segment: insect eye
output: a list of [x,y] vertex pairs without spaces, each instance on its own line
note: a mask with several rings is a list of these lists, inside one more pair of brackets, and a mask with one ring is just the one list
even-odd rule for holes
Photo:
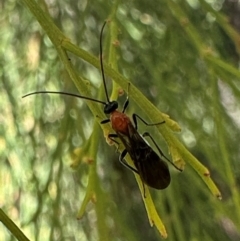
[[109,103],[105,105],[104,109],[104,113],[107,114],[109,114],[118,108],[118,102],[116,101],[111,101],[113,102],[109,102]]

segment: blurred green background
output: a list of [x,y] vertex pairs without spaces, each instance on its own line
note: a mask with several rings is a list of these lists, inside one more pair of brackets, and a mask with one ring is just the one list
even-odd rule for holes
[[[220,189],[223,197],[222,202],[213,196],[197,174],[188,164],[182,174],[170,167],[172,179],[170,187],[162,191],[151,190],[154,202],[167,230],[169,241],[225,240],[240,241],[240,196],[239,192],[240,172],[239,152],[240,116],[239,106],[240,88],[239,56],[240,48],[240,1],[199,0],[137,1],[65,1],[38,1],[39,5],[50,14],[55,23],[71,41],[95,56],[99,56],[99,33],[104,21],[113,14],[119,30],[118,36],[119,46],[117,50],[119,72],[132,81],[153,104],[180,124],[182,131],[176,134],[184,144],[211,172],[211,176]],[[78,158],[79,148],[84,147],[88,141],[93,129],[94,117],[83,100],[54,95],[32,96],[22,100],[21,95],[37,90],[59,90],[78,93],[59,58],[53,45],[23,1],[0,1],[1,14],[0,21],[0,79],[0,207],[22,230],[30,240],[117,240],[122,241],[161,240],[157,229],[150,227],[140,193],[133,174],[119,163],[115,147],[107,144],[100,128],[96,125],[94,129],[98,148],[95,160],[88,160],[89,152],[81,156],[79,166],[75,171],[71,167],[71,163]],[[92,95],[96,96],[101,83],[101,73],[94,67],[79,58],[70,57],[80,75],[91,82]],[[89,203],[81,220],[76,219],[86,191],[91,161],[96,162],[97,191],[96,199]],[[154,136],[164,153],[168,156],[168,149],[163,139],[154,133],[154,129],[140,124],[139,129],[141,133],[147,130]],[[147,116],[136,105],[129,95],[130,103],[128,114],[137,113],[147,120]],[[0,229],[0,240],[15,240],[2,223]],[[122,104],[126,96],[121,96],[118,101]],[[111,44],[104,41],[105,49]],[[104,35],[109,34],[106,27]],[[109,90],[111,85],[108,78]]]

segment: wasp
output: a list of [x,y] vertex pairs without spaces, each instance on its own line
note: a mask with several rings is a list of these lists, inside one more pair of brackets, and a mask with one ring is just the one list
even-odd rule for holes
[[[171,181],[171,178],[168,166],[166,160],[178,169],[163,153],[149,133],[145,132],[142,136],[138,133],[137,119],[150,126],[156,125],[165,123],[164,122],[149,124],[138,115],[134,114],[132,115],[133,123],[131,120],[125,113],[129,103],[129,98],[126,99],[122,111],[118,110],[118,101],[110,101],[107,89],[103,65],[102,52],[102,41],[104,28],[107,22],[105,22],[102,27],[100,34],[100,62],[103,84],[106,96],[106,101],[104,101],[81,95],[59,91],[37,91],[24,95],[23,98],[31,95],[40,94],[59,94],[71,96],[99,103],[104,105],[104,113],[109,116],[109,118],[100,122],[102,124],[110,123],[115,133],[107,135],[109,138],[119,145],[119,142],[115,140],[119,137],[125,148],[119,157],[119,160],[123,165],[139,175],[143,183],[144,195],[145,197],[145,191],[144,184],[156,189],[164,189],[168,187]],[[161,156],[158,155],[144,139],[144,137],[149,137],[155,145]],[[129,154],[133,162],[135,167],[130,166],[125,160],[126,154]],[[162,160],[164,156],[165,160]]]

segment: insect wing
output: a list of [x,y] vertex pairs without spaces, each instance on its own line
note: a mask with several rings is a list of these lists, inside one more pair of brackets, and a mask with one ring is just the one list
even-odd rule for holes
[[149,147],[144,149],[140,148],[139,147],[136,151],[140,154],[141,158],[136,158],[135,165],[143,181],[149,186],[156,189],[165,189],[170,183],[171,179],[168,167],[165,161],[161,160],[161,158]]
[[141,178],[144,183],[153,188],[158,189],[165,189],[170,183],[171,179],[167,163],[160,158],[156,153],[145,141],[140,135],[131,123],[128,126],[128,135],[124,135],[120,133],[117,133],[119,137],[122,141],[125,147],[132,159],[136,168],[138,171]]

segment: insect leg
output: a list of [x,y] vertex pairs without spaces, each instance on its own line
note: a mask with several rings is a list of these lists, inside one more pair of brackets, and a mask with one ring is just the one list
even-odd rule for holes
[[[153,124],[148,123],[142,118],[138,115],[137,114],[133,114],[133,120],[135,125],[135,129],[137,129],[137,118],[139,118],[144,124],[148,126],[152,126],[162,124],[166,122],[164,121],[156,123],[151,123]],[[130,87],[130,83],[128,83],[127,96],[125,103],[124,102],[122,113],[124,113],[127,108],[129,104],[129,97],[128,95]]]
[[119,147],[119,142],[118,142],[113,138],[118,138],[118,135],[116,134],[108,134],[108,138],[118,145]]
[[163,156],[168,162],[174,166],[177,170],[181,171],[183,170],[179,168],[171,161],[164,155],[162,151],[153,138],[148,132],[144,132],[146,133],[143,133],[143,137],[149,137],[154,144],[158,150],[161,156]]
[[[119,158],[119,162],[127,168],[138,174],[140,173],[134,168],[127,163],[124,158],[125,158],[126,154],[127,154],[127,150],[125,148],[121,154],[120,154]],[[118,145],[117,150],[118,152],[119,146],[119,142],[118,142],[113,138],[118,138],[118,135],[116,134],[110,134],[109,133],[108,138],[114,142]]]
[[128,95],[129,91],[130,83],[128,83],[127,96],[127,97],[123,106],[122,114],[123,113],[124,113],[127,108],[129,104],[129,96]]
[[108,138],[112,141],[117,144],[117,148],[116,152],[118,152],[119,146],[120,145],[119,142],[118,142],[113,138],[118,138],[118,135],[116,134],[108,134]]
[[[124,158],[125,158],[126,154],[128,153],[127,150],[128,149],[124,149],[122,153],[120,154],[119,158],[119,162],[124,166],[134,172],[138,174],[139,175],[140,175],[138,170],[134,168],[127,163]],[[117,150],[118,151],[119,146],[119,142],[118,142],[113,138],[117,138],[119,136],[116,134],[110,134],[109,133],[108,138],[114,142],[118,145]],[[144,198],[146,198],[146,194],[144,182],[143,181],[141,177],[143,188],[143,192]]]
[[104,120],[99,123],[104,124],[111,122],[110,121],[110,119],[105,119],[107,120]]
[[148,123],[142,118],[138,115],[134,113],[132,116],[136,131],[137,129],[137,118],[141,120],[145,125],[149,126],[153,126],[165,123],[165,121],[160,122],[156,123]]
[[129,104],[129,98],[128,95],[123,106],[122,114],[123,113],[124,113],[127,108]]
[[143,194],[144,198],[146,198],[146,191],[144,181],[142,175],[143,177],[143,172],[144,168],[143,167],[143,163],[139,162],[138,163],[137,169],[139,170],[139,175],[142,182]]
[[[139,175],[139,172],[128,164],[124,159],[125,155],[126,157],[127,152],[126,148],[121,154],[119,157],[119,159],[120,163],[124,165],[126,167]],[[146,194],[145,187],[144,183],[141,177],[140,175],[140,177],[142,182],[143,188],[144,199],[145,197],[146,199]]]
[[124,158],[125,158],[126,154],[127,154],[127,150],[126,149],[124,150],[123,151],[120,155],[119,158],[120,163],[126,167],[127,168],[138,174],[140,173],[134,168],[127,163]]

